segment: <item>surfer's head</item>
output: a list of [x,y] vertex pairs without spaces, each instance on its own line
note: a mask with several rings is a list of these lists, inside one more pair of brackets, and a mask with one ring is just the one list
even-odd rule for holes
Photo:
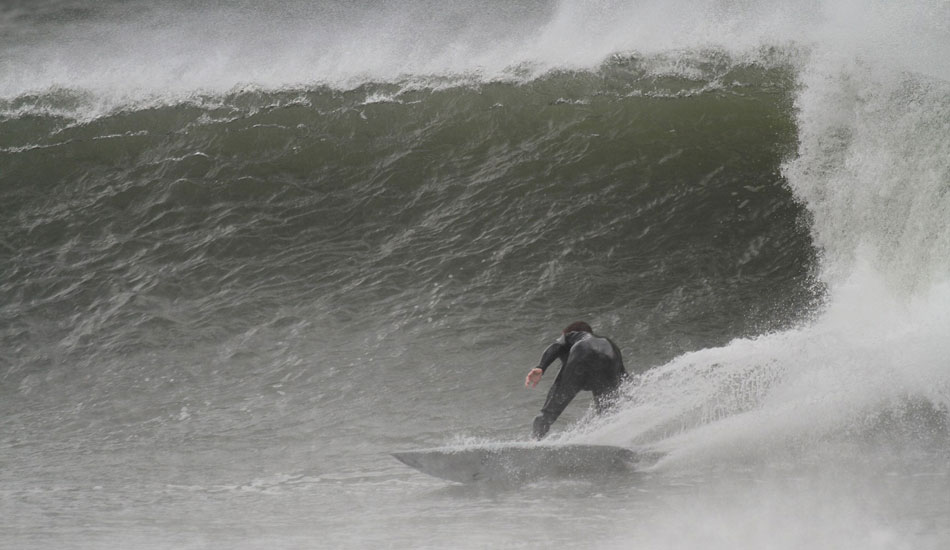
[[585,322],[581,321],[576,321],[567,326],[563,331],[564,335],[571,332],[582,332],[593,333],[590,325]]

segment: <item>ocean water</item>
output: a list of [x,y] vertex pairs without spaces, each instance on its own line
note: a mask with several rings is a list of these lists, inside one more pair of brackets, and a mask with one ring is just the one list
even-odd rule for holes
[[[365,2],[7,1],[0,4],[0,547],[31,549],[483,548],[938,549],[950,547],[950,5],[943,1],[697,1]],[[619,344],[632,377],[615,412],[595,419],[581,395],[554,426],[551,440],[646,449],[663,457],[640,473],[460,486],[411,471],[388,454],[402,449],[525,440],[551,381],[526,391],[523,377],[563,326],[582,318]]]

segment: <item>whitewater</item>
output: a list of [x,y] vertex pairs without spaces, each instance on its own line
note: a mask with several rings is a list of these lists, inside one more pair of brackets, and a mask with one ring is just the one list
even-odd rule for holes
[[[0,480],[0,546],[12,548],[805,548],[942,549],[950,543],[950,5],[945,2],[773,1],[285,2],[97,2],[48,0],[0,4]],[[580,396],[554,426],[550,441],[614,445],[651,452],[660,459],[637,473],[466,487],[422,476],[388,454],[406,449],[526,440],[547,388],[524,390],[523,377],[563,326],[581,318],[618,343],[632,376],[615,411],[596,418]]]

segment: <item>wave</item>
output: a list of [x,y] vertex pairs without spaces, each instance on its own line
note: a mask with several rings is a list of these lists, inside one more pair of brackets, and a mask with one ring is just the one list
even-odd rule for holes
[[[241,4],[206,6],[50,2],[41,9],[3,7],[0,72],[0,212],[4,221],[3,343],[14,352],[2,376],[26,394],[39,383],[35,371],[76,376],[63,366],[77,361],[130,384],[126,358],[181,348],[202,380],[204,363],[238,365],[245,375],[265,364],[290,379],[307,353],[328,358],[328,368],[307,387],[334,383],[340,367],[383,356],[462,337],[461,358],[478,363],[484,342],[539,336],[530,327],[582,315],[619,340],[634,343],[637,370],[645,370],[627,408],[592,433],[624,443],[654,442],[693,457],[744,437],[823,440],[923,399],[941,418],[947,414],[945,287],[950,276],[948,90],[946,3],[782,2],[566,2],[412,4],[398,6],[297,3],[278,11]],[[304,333],[325,335],[332,349],[277,346]],[[500,365],[508,349],[497,348],[490,359]],[[157,358],[145,364],[178,372]]]
[[[629,406],[614,419],[591,433],[621,444],[650,443],[674,451],[672,461],[708,462],[715,456],[757,456],[766,460],[790,456],[789,451],[828,458],[821,450],[831,448],[835,459],[853,460],[857,451],[846,446],[873,440],[859,452],[868,456],[914,453],[928,448],[927,461],[944,453],[950,415],[950,374],[946,366],[950,272],[950,234],[945,220],[950,218],[950,135],[947,125],[950,91],[945,62],[915,57],[888,38],[873,37],[872,32],[905,34],[914,28],[940,52],[949,45],[924,18],[939,7],[931,5],[919,11],[878,7],[861,16],[868,28],[830,36],[812,49],[797,72],[796,115],[797,152],[781,168],[790,189],[807,210],[818,257],[818,275],[826,290],[823,304],[804,325],[684,355],[643,375],[631,390]],[[858,43],[867,47],[859,52],[852,48]]]
[[8,10],[4,22],[10,53],[2,67],[1,97],[6,99],[58,89],[79,89],[119,102],[153,94],[224,93],[248,85],[268,90],[321,86],[348,90],[366,83],[467,76],[483,81],[531,79],[553,70],[590,70],[615,53],[638,52],[645,56],[668,51],[727,48],[732,54],[774,44],[771,22],[791,13],[778,2],[746,13],[717,2],[646,3],[632,8],[621,2],[528,2],[515,6],[502,2],[414,2],[389,5],[373,3],[285,3],[278,9],[243,3],[223,3],[197,7],[188,5],[107,3],[77,11],[73,3],[52,2],[46,10]]
[[[99,303],[96,279],[83,280],[89,261],[61,264],[49,274],[69,290],[25,295],[23,299],[66,301],[90,310],[112,312],[71,329],[99,333],[143,323],[143,333],[127,344],[188,337],[193,323],[233,308],[238,293],[264,313],[284,300],[274,293],[290,287],[325,306],[321,319],[363,303],[384,324],[455,318],[451,304],[469,307],[488,298],[509,316],[523,316],[539,307],[548,292],[583,279],[588,268],[603,271],[579,288],[578,304],[632,307],[659,321],[666,315],[655,304],[663,295],[658,286],[699,273],[689,297],[667,297],[683,312],[732,304],[718,313],[726,325],[768,323],[775,310],[799,310],[812,293],[799,282],[809,275],[810,244],[796,221],[800,214],[776,171],[793,146],[789,69],[738,65],[726,57],[709,53],[678,61],[691,77],[656,74],[652,61],[618,57],[595,72],[560,72],[524,84],[496,83],[433,90],[378,84],[347,91],[244,92],[189,103],[121,111],[87,121],[33,112],[3,121],[4,192],[20,261],[43,263],[50,253],[76,259],[93,249],[102,265],[114,265],[126,291],[170,299],[177,294],[206,297],[175,323],[153,303],[131,301],[114,310]],[[769,304],[756,297],[762,285],[784,288]],[[465,327],[479,321],[484,304],[459,322]],[[644,281],[636,293],[623,287],[628,276]],[[169,267],[143,272],[140,267],[158,261]],[[25,285],[30,271],[16,272],[11,279]],[[240,327],[259,319],[229,315]],[[746,266],[742,273],[728,274],[736,263]],[[46,197],[54,197],[60,206],[50,210]],[[30,223],[17,222],[28,211]]]

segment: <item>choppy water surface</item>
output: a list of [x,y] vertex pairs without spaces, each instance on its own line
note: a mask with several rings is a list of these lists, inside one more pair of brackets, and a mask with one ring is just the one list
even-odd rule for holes
[[[48,2],[6,2],[0,10],[0,497],[0,543],[16,548],[485,548],[944,548],[950,541],[950,193],[950,43],[941,22],[950,18],[944,3],[879,4],[536,2],[522,5],[293,3],[278,9],[251,4]],[[411,471],[388,456],[397,449],[524,439],[547,390],[524,391],[522,377],[562,326],[581,318],[619,343],[634,377],[617,412],[591,420],[581,397],[555,426],[554,440],[649,448],[665,458],[637,475],[545,480],[509,487],[452,485]]]

